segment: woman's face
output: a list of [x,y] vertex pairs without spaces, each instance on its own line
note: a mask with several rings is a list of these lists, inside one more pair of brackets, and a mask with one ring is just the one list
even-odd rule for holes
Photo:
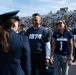
[[60,30],[64,30],[65,29],[65,25],[62,21],[58,21],[56,24],[58,29]]
[[18,26],[19,22],[17,20],[15,23],[15,30],[18,31]]

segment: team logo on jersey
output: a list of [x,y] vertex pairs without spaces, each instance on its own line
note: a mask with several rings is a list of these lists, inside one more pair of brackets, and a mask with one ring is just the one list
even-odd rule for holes
[[57,38],[57,41],[67,41],[67,38]]
[[29,39],[41,39],[42,35],[43,34],[30,34],[29,37]]

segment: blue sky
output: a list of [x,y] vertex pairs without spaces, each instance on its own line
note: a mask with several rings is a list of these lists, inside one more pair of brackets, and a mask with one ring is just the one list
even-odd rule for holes
[[56,13],[56,11],[63,7],[68,7],[69,9],[68,8],[69,12],[71,9],[72,11],[75,10],[76,10],[76,0],[1,0],[0,3],[0,14],[11,11],[15,10],[19,10],[21,11],[17,14],[21,17],[31,16],[32,14],[37,12],[41,14],[42,15],[47,14],[51,11],[54,13]]

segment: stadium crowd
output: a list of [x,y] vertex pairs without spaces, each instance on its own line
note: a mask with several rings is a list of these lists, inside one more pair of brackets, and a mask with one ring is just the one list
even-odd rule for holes
[[[46,24],[47,26],[53,30],[54,30],[55,26],[55,22],[59,19],[64,19],[66,22],[70,30],[71,30],[75,27],[73,26],[76,25],[76,10],[72,11],[68,11],[68,8],[66,7],[64,8],[60,8],[60,10],[55,13],[53,13],[51,12],[45,15],[41,15],[42,24]],[[29,17],[25,17],[24,20],[23,24],[25,25],[26,29],[30,26],[32,25],[31,22],[31,16]],[[22,20],[21,19],[21,21],[22,21]]]

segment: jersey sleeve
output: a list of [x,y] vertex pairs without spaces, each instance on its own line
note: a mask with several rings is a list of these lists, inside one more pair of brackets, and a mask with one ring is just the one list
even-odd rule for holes
[[73,38],[73,36],[72,32],[69,32],[68,35],[69,35],[69,39]]

